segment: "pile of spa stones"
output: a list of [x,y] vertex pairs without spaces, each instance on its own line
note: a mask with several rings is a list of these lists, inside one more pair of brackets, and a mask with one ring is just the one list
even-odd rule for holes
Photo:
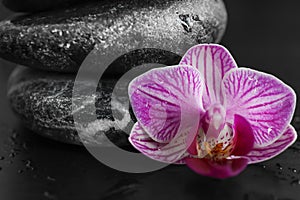
[[[158,63],[164,65],[176,65],[189,48],[199,43],[215,43],[219,42],[226,28],[227,15],[224,3],[220,0],[123,0],[88,0],[4,0],[3,4],[10,10],[24,13],[16,15],[13,19],[0,22],[0,57],[20,65],[11,74],[9,82],[8,95],[12,108],[26,127],[36,133],[58,141],[74,144],[100,144],[104,146],[108,146],[105,135],[115,144],[119,146],[128,146],[128,132],[123,129],[130,130],[135,117],[131,114],[121,114],[128,110],[128,105],[123,105],[121,100],[119,106],[111,106],[112,93],[118,80],[125,73],[136,66],[148,63]],[[86,60],[93,52],[99,52],[101,58],[105,57],[110,59],[103,61],[95,59],[96,65],[102,67],[105,62],[108,66],[99,82],[95,95],[89,96],[82,92],[74,98],[83,103],[75,109],[72,103],[72,96],[76,75],[83,64],[91,62]],[[93,121],[89,120],[78,127],[74,121],[74,113],[83,111],[88,107],[95,107],[96,117]],[[90,83],[86,79],[80,83],[83,92]],[[127,90],[126,85],[118,85],[119,89]],[[113,113],[121,113],[117,118]],[[98,69],[91,67],[91,72]]]

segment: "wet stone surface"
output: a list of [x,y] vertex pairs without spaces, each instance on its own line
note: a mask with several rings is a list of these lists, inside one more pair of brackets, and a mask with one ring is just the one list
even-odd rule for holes
[[[79,102],[72,111],[72,95],[75,77],[74,75],[51,73],[33,70],[23,67],[18,67],[12,74],[10,79],[8,91],[8,97],[12,108],[18,115],[23,123],[31,130],[39,134],[52,139],[73,144],[81,144],[82,141],[87,144],[91,144],[107,146],[106,138],[103,137],[104,134],[117,145],[124,146],[130,146],[127,139],[128,135],[122,130],[130,130],[132,125],[131,115],[126,107],[123,103],[128,99],[127,95],[118,97],[114,104],[111,103],[111,97],[116,81],[115,79],[103,79],[99,84],[97,91],[94,92],[94,96],[85,96],[86,90],[89,90],[90,83],[82,83],[82,88],[78,95],[73,97]],[[81,119],[83,121],[78,130],[75,127],[73,117],[74,113],[88,110],[83,112],[93,112],[93,105],[96,109],[97,120]],[[81,132],[81,141],[78,136],[77,131]],[[127,91],[124,85],[123,91]],[[13,157],[15,152],[10,155]]]
[[[97,50],[108,57],[113,57],[122,52],[126,53],[136,49],[147,48],[156,48],[171,51],[177,54],[182,55],[191,47],[198,43],[204,43],[219,42],[225,30],[227,21],[227,15],[225,7],[222,1],[200,0],[163,0],[145,1],[141,0],[109,1],[105,1],[92,2],[82,5],[60,10],[22,16],[20,16],[14,19],[0,22],[0,57],[19,64],[27,66],[51,71],[66,72],[76,72],[88,54],[93,50]],[[118,68],[114,72],[119,73]]]

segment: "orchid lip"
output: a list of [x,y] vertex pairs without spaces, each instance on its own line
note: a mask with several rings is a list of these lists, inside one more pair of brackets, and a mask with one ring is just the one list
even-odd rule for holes
[[198,136],[197,135],[196,145],[197,155],[194,157],[201,158],[205,158],[213,160],[218,160],[225,159],[230,156],[234,146],[233,139],[233,131],[231,127],[231,126],[226,124],[219,134],[216,138],[212,137],[208,138],[205,134],[202,128],[201,131],[200,129]]

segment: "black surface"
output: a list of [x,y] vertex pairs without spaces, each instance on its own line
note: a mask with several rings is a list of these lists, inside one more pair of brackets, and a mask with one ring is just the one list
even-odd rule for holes
[[[86,200],[115,199],[210,199],[275,200],[298,200],[300,195],[300,142],[276,158],[262,164],[249,166],[240,176],[222,181],[199,176],[195,174],[186,167],[171,166],[156,172],[145,174],[129,174],[118,172],[103,165],[93,158],[84,148],[53,142],[35,135],[24,129],[18,122],[11,111],[5,96],[6,80],[12,68],[11,64],[0,60],[0,163],[1,168],[0,175],[0,199],[10,200],[21,199],[82,199]],[[300,63],[300,30],[299,21],[300,15],[298,11],[299,3],[288,1],[231,1],[226,1],[229,15],[229,24],[223,43],[230,49],[236,60],[242,66],[249,66],[275,75],[289,84],[296,90],[298,95],[300,91],[299,71]],[[293,124],[299,129],[299,103]]]

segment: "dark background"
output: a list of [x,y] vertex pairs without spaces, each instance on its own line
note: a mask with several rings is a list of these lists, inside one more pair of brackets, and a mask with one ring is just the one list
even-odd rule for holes
[[[31,199],[82,199],[86,200],[115,199],[199,199],[204,200],[208,199],[275,200],[295,200],[300,198],[300,142],[296,142],[291,148],[276,158],[264,163],[249,166],[240,176],[225,180],[215,180],[197,175],[185,167],[171,166],[156,172],[144,174],[129,174],[118,172],[103,165],[92,157],[83,147],[63,144],[51,141],[35,135],[21,125],[10,109],[6,97],[6,85],[8,77],[15,65],[0,59],[0,200]],[[300,4],[295,1],[276,1],[225,0],[229,16],[228,27],[222,43],[230,50],[239,65],[250,67],[273,74],[294,88],[297,94],[300,94],[299,69],[300,65],[300,15],[299,8]],[[298,106],[293,124],[299,131],[300,115]],[[0,20],[12,14],[0,6]]]

